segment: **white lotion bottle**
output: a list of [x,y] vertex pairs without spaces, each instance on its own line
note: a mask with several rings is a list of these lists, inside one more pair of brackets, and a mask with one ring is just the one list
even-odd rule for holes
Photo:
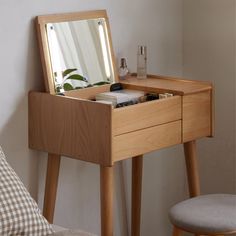
[[142,79],[146,79],[147,77],[147,47],[145,46],[138,46],[137,61],[137,78]]

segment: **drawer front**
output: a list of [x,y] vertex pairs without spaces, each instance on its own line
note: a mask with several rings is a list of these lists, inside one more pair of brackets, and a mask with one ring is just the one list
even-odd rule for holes
[[113,162],[125,159],[129,157],[132,157],[150,152],[159,149],[173,145],[181,143],[181,120],[172,122],[165,124],[152,127],[120,135],[114,137],[113,140],[113,152],[112,150],[113,156]]
[[175,96],[169,98],[158,100],[148,102],[126,107],[113,110],[113,120],[112,118],[113,126],[113,135],[118,135],[150,127],[166,123],[173,121],[180,120],[181,118],[181,96]]

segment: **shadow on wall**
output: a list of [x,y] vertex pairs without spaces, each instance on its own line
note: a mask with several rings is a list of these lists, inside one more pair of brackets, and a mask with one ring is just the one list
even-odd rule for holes
[[[0,144],[2,147],[10,164],[15,170],[33,197],[37,200],[38,182],[38,165],[39,159],[38,157],[39,153],[34,151],[29,150],[28,145],[28,92],[31,90],[36,90],[43,91],[43,80],[42,71],[38,47],[37,46],[36,32],[33,18],[29,24],[28,29],[26,30],[28,41],[24,46],[28,49],[25,54],[19,54],[17,60],[21,64],[25,64],[26,66],[22,73],[18,75],[17,79],[14,85],[11,89],[13,95],[9,97],[11,105],[3,106],[1,107],[5,114],[9,113],[9,118],[4,122],[0,128]],[[21,62],[25,60],[25,63]]]

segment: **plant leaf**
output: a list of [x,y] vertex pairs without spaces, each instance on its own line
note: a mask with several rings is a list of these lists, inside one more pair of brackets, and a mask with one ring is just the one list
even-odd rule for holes
[[85,87],[83,87],[75,87],[75,89],[81,89]]
[[56,93],[59,93],[62,88],[61,86],[57,86],[55,89]]
[[66,80],[70,79],[71,80],[75,80],[87,82],[86,78],[85,78],[82,76],[78,74],[75,74],[71,75],[64,80]]
[[65,83],[64,86],[63,86],[65,91],[69,91],[74,89],[74,87],[70,84],[69,83]]
[[69,74],[77,70],[76,68],[72,69],[66,69],[63,73],[63,78]]
[[93,86],[101,85],[110,84],[109,82],[105,81],[99,81],[101,82],[94,83]]

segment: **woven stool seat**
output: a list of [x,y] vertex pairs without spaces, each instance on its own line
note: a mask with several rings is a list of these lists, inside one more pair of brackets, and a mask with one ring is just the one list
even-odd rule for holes
[[186,231],[195,233],[200,234],[222,234],[227,233],[236,232],[236,195],[224,194],[213,194],[209,195],[205,195],[189,199],[179,203],[171,208],[169,215],[172,224],[181,229]]

